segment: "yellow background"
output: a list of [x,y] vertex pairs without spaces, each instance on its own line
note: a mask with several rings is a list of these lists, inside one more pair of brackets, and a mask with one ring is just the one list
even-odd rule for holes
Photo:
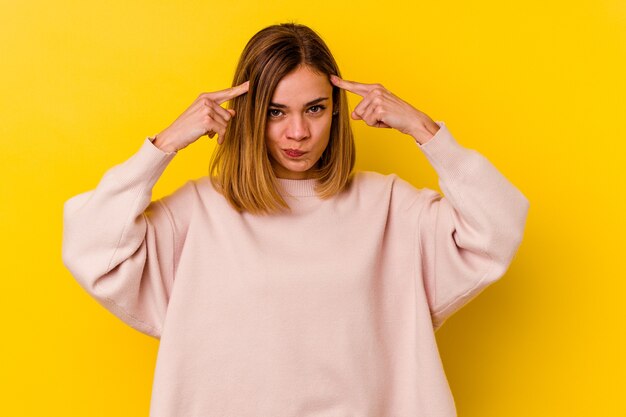
[[[10,416],[147,416],[158,341],[131,329],[90,298],[61,264],[62,203],[71,196],[93,188],[106,170],[135,153],[146,136],[164,130],[200,93],[229,87],[241,48],[256,31],[270,24],[291,20],[311,26],[328,42],[346,79],[369,83],[378,82],[436,120],[443,120],[460,143],[487,156],[532,202],[524,240],[508,274],[446,322],[437,335],[444,364],[460,416],[624,416],[625,339],[624,311],[620,302],[626,289],[624,269],[625,197],[626,3],[622,0],[548,1],[338,1],[288,2],[226,1],[131,1],[85,2],[64,0],[4,2],[0,5],[0,178],[0,229],[2,233],[2,319],[0,415]],[[409,137],[390,130],[372,128],[354,121],[358,151],[357,169],[396,173],[417,186],[439,189],[435,172]],[[204,175],[215,142],[204,136],[174,158],[154,190],[153,198],[168,194],[187,179]],[[350,94],[352,108],[359,98]]]

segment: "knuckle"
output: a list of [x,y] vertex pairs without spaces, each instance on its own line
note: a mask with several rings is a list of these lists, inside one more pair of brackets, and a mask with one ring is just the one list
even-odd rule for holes
[[215,101],[214,97],[209,93],[207,93],[203,95],[203,100],[206,106],[212,106]]

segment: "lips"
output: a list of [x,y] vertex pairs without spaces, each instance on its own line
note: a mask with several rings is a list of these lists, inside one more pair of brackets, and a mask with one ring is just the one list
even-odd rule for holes
[[306,153],[306,152],[293,149],[283,149],[283,150],[288,156],[293,157],[297,157],[301,156]]

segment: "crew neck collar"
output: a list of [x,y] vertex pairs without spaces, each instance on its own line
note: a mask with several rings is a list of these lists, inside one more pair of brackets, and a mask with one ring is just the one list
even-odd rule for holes
[[296,197],[303,196],[303,197],[310,196],[316,196],[315,186],[318,181],[316,178],[310,179],[293,179],[277,178],[278,183],[282,186],[282,190],[279,190],[279,193],[284,196],[288,195]]

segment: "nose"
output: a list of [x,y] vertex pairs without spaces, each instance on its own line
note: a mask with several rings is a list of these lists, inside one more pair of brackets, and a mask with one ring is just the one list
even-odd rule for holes
[[300,140],[306,139],[310,136],[309,127],[307,122],[300,114],[296,114],[290,118],[286,133],[286,135],[289,139]]

